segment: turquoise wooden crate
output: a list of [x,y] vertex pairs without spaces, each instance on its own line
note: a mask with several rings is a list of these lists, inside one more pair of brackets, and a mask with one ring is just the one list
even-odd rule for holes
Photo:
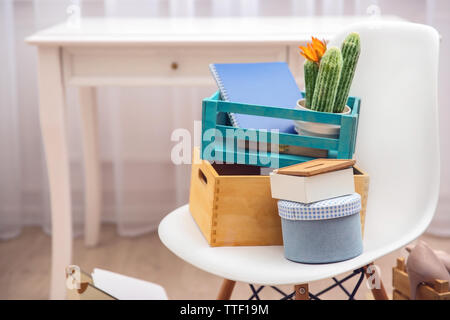
[[[315,112],[293,109],[228,102],[221,100],[219,90],[210,97],[203,100],[202,107],[202,121],[201,158],[217,162],[236,163],[276,168],[290,165],[315,159],[304,156],[254,150],[237,149],[237,139],[243,137],[250,142],[263,138],[266,143],[276,143],[280,145],[288,145],[328,150],[328,158],[351,159],[354,154],[360,108],[360,99],[356,97],[348,97],[347,105],[352,109],[350,114],[344,115],[331,113]],[[340,125],[340,133],[338,139],[327,138],[284,133],[271,133],[264,130],[247,129],[234,127],[229,123],[227,112],[253,115],[323,123]],[[225,139],[227,133],[233,135],[232,139]]]

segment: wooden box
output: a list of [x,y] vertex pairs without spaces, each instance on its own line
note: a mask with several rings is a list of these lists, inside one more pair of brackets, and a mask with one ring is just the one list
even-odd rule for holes
[[[266,245],[282,245],[281,223],[277,208],[277,200],[271,197],[269,177],[260,175],[260,168],[256,167],[230,164],[214,165],[205,160],[200,160],[199,149],[194,148],[194,160],[192,166],[189,207],[191,213],[209,244],[213,246],[243,246]],[[242,175],[231,175],[225,171],[230,169]]]
[[[208,242],[212,246],[249,246],[282,245],[281,219],[278,214],[277,199],[271,198],[270,176],[260,175],[260,168],[255,166],[232,164],[212,164],[208,161],[199,159],[199,149],[194,147],[191,178],[189,206],[191,214]],[[361,194],[362,202],[361,220],[363,228],[369,180],[368,175],[355,166],[355,191]]]
[[[314,112],[297,109],[293,109],[228,102],[220,99],[220,95],[217,91],[212,97],[203,100],[202,109],[202,151],[201,158],[214,161],[255,165],[275,168],[282,167],[315,159],[311,157],[281,153],[262,152],[252,149],[244,150],[237,148],[239,133],[245,137],[246,141],[263,141],[269,144],[273,143],[280,146],[280,151],[288,146],[299,147],[327,151],[328,158],[347,159],[352,159],[354,153],[357,133],[361,99],[349,96],[347,104],[352,110],[350,114],[345,115],[332,113]],[[279,118],[336,125],[340,126],[339,139],[321,137],[300,135],[287,133],[268,133],[263,130],[237,128],[230,125],[227,113],[235,113]],[[224,138],[231,133],[236,136],[230,147],[230,139]]]
[[[393,300],[410,300],[410,284],[407,272],[404,258],[397,258],[397,266],[393,268],[393,275],[392,279],[393,283]],[[417,290],[416,299],[419,300],[450,300],[449,282],[441,280],[435,280],[433,285],[421,284]]]

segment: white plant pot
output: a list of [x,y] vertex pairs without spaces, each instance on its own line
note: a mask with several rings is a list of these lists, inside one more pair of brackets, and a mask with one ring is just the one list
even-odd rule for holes
[[[320,137],[332,138],[336,139],[339,138],[340,125],[329,124],[296,120],[295,123],[295,129],[299,135],[315,136]],[[305,107],[305,99],[301,99],[297,101],[296,109],[305,110],[311,112],[320,112],[309,109]],[[351,110],[349,106],[346,105],[343,112],[338,114],[350,114]]]

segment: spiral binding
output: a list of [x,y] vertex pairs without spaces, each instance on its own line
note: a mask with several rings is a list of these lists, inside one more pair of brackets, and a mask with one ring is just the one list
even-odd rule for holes
[[[224,101],[229,101],[228,95],[226,90],[223,85],[223,84],[218,74],[214,65],[215,64],[210,64],[209,66],[210,70],[213,75],[216,82],[219,88],[221,97]],[[235,127],[239,127],[237,120],[234,114],[229,112],[227,113],[230,119],[231,124]]]

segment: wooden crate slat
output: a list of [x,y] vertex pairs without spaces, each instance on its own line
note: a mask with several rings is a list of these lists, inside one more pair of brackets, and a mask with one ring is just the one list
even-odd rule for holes
[[339,140],[327,138],[308,136],[301,136],[296,134],[282,133],[272,133],[260,130],[239,128],[230,126],[220,125],[216,125],[216,129],[219,131],[223,138],[227,137],[227,133],[232,134],[235,139],[254,141],[261,139],[261,134],[265,142],[272,143],[272,136],[276,137],[274,143],[279,144],[291,145],[315,148],[320,149],[337,149],[339,145]]
[[271,106],[262,106],[247,104],[226,102],[224,101],[218,101],[217,106],[219,112],[242,113],[245,109],[245,114],[268,117],[307,121],[332,124],[340,124],[341,120],[338,114],[319,112],[312,113],[307,111],[295,109],[290,109]]
[[359,118],[361,101],[360,99],[356,99],[353,97],[349,97],[349,101],[352,101],[348,104],[353,104],[352,115],[356,115],[355,128],[353,131],[352,144],[351,150],[354,150],[351,152],[354,152],[356,145],[357,135],[359,123]]
[[356,119],[352,117],[343,115],[342,117],[340,135],[339,139],[338,154],[338,159],[348,159],[352,158],[354,149],[354,143],[353,139],[354,135],[353,131],[356,130]]
[[405,271],[406,273],[406,267],[405,258],[401,257],[402,258],[397,258],[397,268],[402,271]]
[[405,296],[410,297],[410,286],[408,277],[406,273],[396,268],[393,268],[393,273],[392,282],[393,288],[394,288]]

